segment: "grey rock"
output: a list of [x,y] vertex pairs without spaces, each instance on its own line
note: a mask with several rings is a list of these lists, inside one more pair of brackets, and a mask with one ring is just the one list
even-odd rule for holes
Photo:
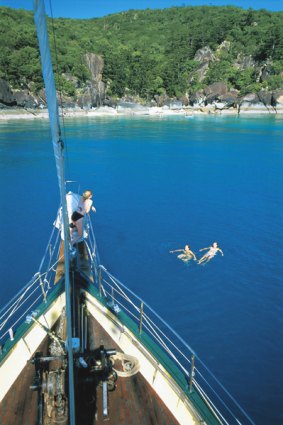
[[231,42],[226,40],[224,40],[219,46],[216,51],[216,53],[220,54],[224,52],[229,52],[231,46]]
[[107,96],[103,101],[103,105],[106,106],[113,108],[116,108],[117,106],[117,100],[111,98],[107,98]]
[[204,89],[204,93],[206,96],[206,103],[209,104],[214,102],[217,100],[219,100],[220,96],[221,96],[227,93],[228,89],[227,85],[224,83],[220,82],[216,82],[208,86]]
[[223,95],[228,92],[228,88],[226,84],[222,82],[216,82],[206,87],[204,90],[205,95],[208,96],[212,94],[214,94],[219,95],[217,96]]
[[38,102],[36,98],[32,95],[30,94],[28,90],[24,90],[20,91],[15,91],[14,94],[15,99],[17,104],[17,106],[25,108],[34,109],[38,107]]
[[198,50],[197,51],[194,57],[194,60],[202,63],[214,61],[216,60],[215,56],[212,50],[207,46],[204,47]]
[[270,61],[268,61],[259,67],[259,68],[257,81],[260,82],[266,81],[272,73],[272,62]]
[[249,93],[240,99],[240,104],[239,102],[241,112],[242,111],[247,110],[245,111],[253,110],[264,111],[268,111],[268,110],[267,106],[263,103],[261,101],[258,95],[254,93]]
[[196,92],[191,95],[190,94],[189,103],[192,106],[198,106],[196,107],[204,106],[206,101],[206,97],[203,90],[201,90]]
[[180,98],[180,102],[181,101],[183,106],[188,106],[189,104],[189,98],[186,96],[184,96]]
[[247,95],[243,96],[240,100],[240,105],[247,104],[249,104],[251,106],[256,104],[260,102],[258,95],[254,93],[248,93]]
[[233,92],[228,92],[224,94],[219,96],[219,98],[220,102],[224,103],[226,108],[235,107],[238,105],[238,101],[239,102],[237,93]]
[[203,81],[209,67],[210,62],[212,62],[216,60],[215,56],[212,50],[207,46],[203,48],[198,50],[195,55],[194,58],[195,61],[200,62],[200,64],[196,70],[189,75],[189,81],[192,82],[196,76],[199,81]]
[[182,101],[178,100],[173,100],[175,101],[170,102],[169,107],[172,110],[179,110],[183,108],[183,106]]
[[104,67],[104,61],[102,57],[93,53],[88,53],[84,56],[86,63],[86,64],[91,74],[91,79],[94,81],[101,81]]
[[264,90],[261,90],[261,91],[257,93],[259,99],[263,104],[267,106],[271,106],[272,104],[272,93]]
[[273,106],[282,108],[283,106],[283,90],[275,90],[272,94],[272,101],[271,101]]
[[10,88],[8,83],[3,79],[0,78],[0,103],[1,103],[7,106],[14,106],[16,105],[16,101],[14,96]]
[[158,107],[164,107],[162,106],[166,105],[168,106],[170,103],[170,99],[167,95],[163,94],[164,95],[155,95],[154,98]]
[[84,55],[84,59],[89,70],[91,75],[91,79],[85,88],[81,89],[81,93],[78,97],[78,103],[80,107],[89,109],[90,108],[99,106],[103,105],[103,102],[105,98],[105,84],[102,80],[102,75],[104,67],[104,61],[102,57],[93,53],[88,53]]
[[65,79],[73,84],[75,88],[80,88],[80,86],[79,79],[71,74],[65,73],[62,74],[62,75]]
[[256,63],[253,59],[251,55],[245,56],[241,55],[243,54],[238,54],[236,62],[234,65],[236,68],[242,70],[250,68],[254,68],[256,67]]

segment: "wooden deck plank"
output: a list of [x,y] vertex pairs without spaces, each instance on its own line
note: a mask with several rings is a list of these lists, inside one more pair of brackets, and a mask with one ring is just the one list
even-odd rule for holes
[[[149,385],[142,375],[139,373],[131,377],[127,378],[118,377],[117,386],[115,392],[109,392],[109,419],[107,419],[107,425],[113,425],[121,424],[126,425],[155,425],[159,424],[166,425],[174,425],[179,424],[155,392]],[[117,345],[94,318],[91,318],[90,323],[96,344],[96,347],[102,344],[106,349],[111,348],[115,348],[119,351],[121,351]],[[106,424],[102,414],[102,391],[99,387],[97,391],[97,416],[95,424],[99,425]]]
[[[37,392],[30,389],[30,384],[31,386],[34,377],[35,371],[34,365],[27,363],[27,365],[14,383],[0,404],[0,425],[36,425],[37,415]],[[48,338],[47,336],[40,346],[38,350],[47,354]]]

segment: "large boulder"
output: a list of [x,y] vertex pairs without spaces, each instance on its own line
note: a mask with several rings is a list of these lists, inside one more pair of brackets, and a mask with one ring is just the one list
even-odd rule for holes
[[243,96],[240,100],[240,110],[243,111],[249,112],[254,111],[268,112],[269,111],[267,107],[262,102],[259,97],[256,93],[248,93],[247,95]]
[[155,100],[158,107],[163,107],[165,105],[169,105],[170,103],[170,98],[165,94],[161,94],[163,95],[156,95],[154,96],[154,100]]
[[206,96],[206,103],[208,104],[213,102],[219,99],[221,95],[225,95],[227,93],[228,89],[227,85],[224,83],[220,82],[216,82],[208,86],[204,89],[204,92]]
[[226,93],[219,96],[219,101],[225,105],[225,108],[233,108],[237,107],[238,103],[239,103],[238,94],[236,91],[230,91]]
[[85,109],[91,109],[91,108],[96,106],[96,91],[94,87],[90,84],[87,86],[82,90],[81,89],[79,93],[77,96],[77,103],[80,108]]
[[268,91],[265,90],[261,90],[261,91],[257,93],[259,99],[266,107],[272,106],[272,93]]
[[4,105],[4,107],[7,106],[14,106],[16,105],[16,101],[14,96],[8,84],[5,80],[0,78],[0,103]]
[[194,107],[200,107],[205,106],[206,98],[206,97],[203,90],[200,90],[190,95],[189,100],[189,104]]
[[19,91],[15,91],[14,93],[14,97],[16,101],[17,106],[20,107],[25,108],[34,109],[38,107],[38,102],[36,98],[30,94],[28,90],[23,90]]
[[117,100],[110,97],[106,97],[103,102],[103,105],[111,108],[116,108],[117,106]]
[[271,100],[272,105],[278,108],[282,109],[283,107],[283,90],[275,90],[272,94],[272,102]]

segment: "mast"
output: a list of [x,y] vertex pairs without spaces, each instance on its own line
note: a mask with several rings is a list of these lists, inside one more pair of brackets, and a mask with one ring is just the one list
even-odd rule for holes
[[69,252],[70,237],[68,216],[66,198],[65,177],[64,156],[64,145],[61,136],[61,132],[59,119],[58,106],[56,95],[56,89],[49,45],[44,0],[33,0],[34,6],[34,17],[39,44],[42,67],[43,77],[45,86],[51,131],[53,148],[55,157],[62,209],[64,232],[64,248],[65,270],[65,289],[66,305],[67,327],[68,370],[69,384],[69,405],[70,425],[75,425],[75,407],[73,355],[72,344],[72,339],[71,306]]

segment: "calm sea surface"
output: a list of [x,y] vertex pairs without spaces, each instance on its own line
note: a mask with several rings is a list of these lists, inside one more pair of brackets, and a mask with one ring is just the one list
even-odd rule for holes
[[[82,189],[93,189],[97,213],[93,218],[102,263],[115,275],[151,305],[193,348],[258,425],[283,425],[283,419],[283,264],[283,200],[283,116],[254,116],[250,117],[140,118],[101,118],[65,120],[65,138],[67,145],[67,178],[79,181]],[[45,249],[59,202],[54,159],[47,122],[14,121],[8,123],[0,122],[0,185],[1,189],[0,230],[2,244],[0,297],[2,306],[36,272]],[[199,249],[211,245],[216,240],[226,255],[216,257],[204,267],[193,264],[186,266],[168,251],[183,247],[187,242],[199,258]]]

